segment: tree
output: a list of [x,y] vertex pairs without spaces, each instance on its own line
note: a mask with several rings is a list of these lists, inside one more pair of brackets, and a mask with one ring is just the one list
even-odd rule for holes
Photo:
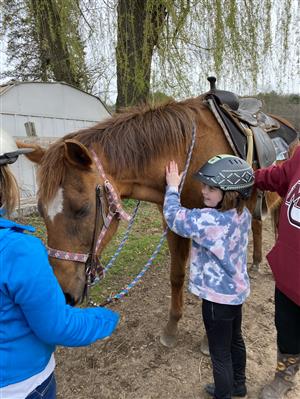
[[8,42],[8,59],[13,68],[5,73],[18,79],[27,80],[37,80],[47,81],[51,80],[62,81],[83,89],[88,88],[88,75],[85,63],[84,47],[79,32],[80,9],[73,0],[4,0],[4,25],[7,32]]
[[[195,77],[188,74],[189,64],[195,64],[194,73],[201,73],[201,68],[207,71],[204,76],[211,70],[220,78],[225,75],[244,81],[251,78],[254,89],[263,66],[267,71],[266,59],[271,60],[273,50],[278,58],[282,57],[281,65],[284,66],[287,59],[292,14],[297,3],[292,0],[277,1],[265,0],[150,0],[118,0],[118,39],[116,55],[118,96],[117,107],[130,105],[146,99],[149,94],[151,61],[153,66],[153,55],[155,59],[158,86],[151,89],[156,90],[164,88],[176,87],[187,92],[186,88],[196,83]],[[272,27],[276,24],[276,36],[272,39]],[[152,87],[154,82],[152,67]]]
[[154,49],[158,44],[158,40],[164,25],[167,14],[166,8],[162,1],[122,0],[118,0],[118,29],[116,55],[117,65],[117,85],[118,93],[116,107],[127,105],[132,105],[146,100],[149,94],[150,87],[151,65]]
[[[93,87],[93,92],[108,102],[111,92],[118,91],[117,108],[146,100],[150,94],[158,91],[180,98],[199,94],[208,87],[206,77],[213,74],[218,78],[217,86],[244,94],[256,91],[258,81],[267,83],[276,77],[278,84],[275,91],[282,91],[287,82],[299,79],[300,52],[296,48],[300,38],[299,23],[299,0],[48,0],[2,0],[6,6],[4,15],[8,33],[8,53],[14,64],[14,76],[25,78],[61,79],[86,88],[87,70],[89,78],[88,88]],[[265,85],[261,90],[270,91],[275,87]],[[84,48],[87,55],[84,61]]]

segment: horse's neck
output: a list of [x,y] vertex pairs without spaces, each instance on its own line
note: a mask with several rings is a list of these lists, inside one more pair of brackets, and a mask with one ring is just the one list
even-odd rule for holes
[[164,178],[160,178],[158,177],[155,181],[151,178],[140,178],[132,177],[132,179],[127,175],[124,177],[113,177],[116,187],[119,193],[122,198],[129,198],[156,203],[157,204],[162,204],[164,199],[165,187]]
[[108,179],[114,184],[119,194],[123,198],[130,198],[138,200],[152,202],[158,204],[163,204],[165,189],[165,169],[166,161],[158,162],[155,167],[151,165],[142,175],[138,173],[134,172],[129,169],[124,171],[120,176],[116,176],[110,173],[109,161],[105,160],[104,165]]

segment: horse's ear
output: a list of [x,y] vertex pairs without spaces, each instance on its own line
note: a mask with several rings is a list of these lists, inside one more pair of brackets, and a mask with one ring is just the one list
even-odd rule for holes
[[64,142],[65,150],[65,156],[68,162],[74,165],[75,166],[83,168],[88,168],[92,165],[93,161],[91,157],[87,148],[82,144],[75,140],[67,140]]
[[29,143],[25,143],[21,141],[17,140],[16,139],[16,144],[18,148],[28,148],[33,149],[33,151],[28,153],[24,154],[30,161],[38,164],[40,163],[46,151],[46,150],[41,147],[37,144]]

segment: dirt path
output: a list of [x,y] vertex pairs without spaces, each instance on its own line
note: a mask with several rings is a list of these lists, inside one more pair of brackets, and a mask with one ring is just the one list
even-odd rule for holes
[[[109,340],[100,342],[86,348],[58,348],[56,355],[57,366],[56,371],[58,386],[58,399],[193,399],[208,398],[201,388],[212,379],[210,360],[201,354],[199,345],[203,330],[200,313],[200,300],[188,293],[186,295],[184,316],[180,324],[177,346],[172,350],[162,347],[159,341],[159,336],[167,318],[170,297],[168,259],[165,264],[157,266],[145,276],[143,282],[136,287],[128,298],[112,307],[122,315],[122,320],[118,329]],[[251,274],[251,296],[244,306],[244,320],[243,327],[247,350],[248,399],[257,399],[259,390],[273,374],[276,354],[273,318],[274,303],[273,299],[274,283],[266,262],[264,261],[260,273]],[[266,223],[264,231],[264,253],[272,247],[273,239],[270,223]],[[288,399],[300,399],[300,376],[298,376],[296,389],[288,395]]]

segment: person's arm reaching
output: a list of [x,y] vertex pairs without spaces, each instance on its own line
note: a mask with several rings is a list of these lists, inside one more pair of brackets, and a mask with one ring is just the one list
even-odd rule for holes
[[10,295],[12,295],[16,304],[20,306],[29,325],[35,334],[43,341],[50,344],[69,346],[82,346],[87,345],[97,340],[111,335],[118,323],[119,315],[111,310],[103,308],[83,309],[73,308],[67,305],[62,291],[57,281],[49,264],[47,254],[45,249],[39,240],[34,237],[30,237],[23,235],[18,242],[13,243],[14,248],[7,248],[8,253],[15,253],[9,262],[13,262],[11,269],[14,273],[10,280]]
[[298,147],[292,157],[279,165],[274,165],[267,168],[259,169],[255,171],[255,187],[263,190],[272,191],[276,191],[280,196],[284,197],[286,194],[289,186],[290,180],[296,165],[300,163],[300,147]]

